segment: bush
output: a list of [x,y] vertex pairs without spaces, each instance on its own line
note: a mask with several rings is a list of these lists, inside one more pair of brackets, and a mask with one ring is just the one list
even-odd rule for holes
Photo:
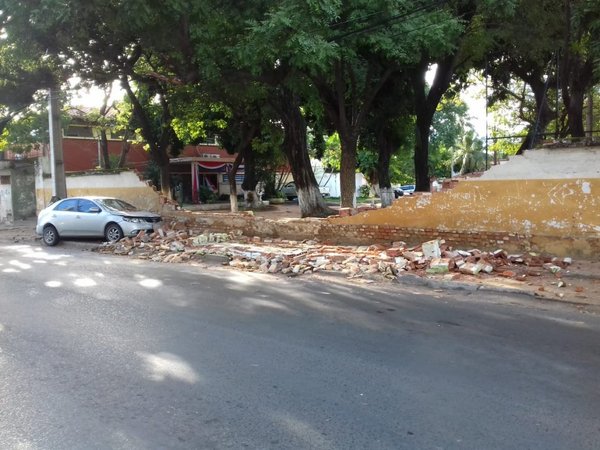
[[371,193],[371,190],[369,186],[367,185],[361,185],[359,188],[359,196],[362,197],[369,197]]
[[160,178],[160,169],[158,165],[152,160],[146,167],[143,173],[144,180],[149,180],[157,189],[161,189]]
[[275,191],[274,194],[272,194],[270,198],[277,198],[286,199],[286,196],[282,191],[278,190],[279,191]]
[[217,200],[217,196],[211,189],[206,186],[200,186],[198,192],[199,199],[201,203],[215,203]]

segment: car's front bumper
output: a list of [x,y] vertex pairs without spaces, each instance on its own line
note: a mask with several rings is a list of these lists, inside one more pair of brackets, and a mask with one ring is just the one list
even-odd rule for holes
[[123,221],[119,224],[123,230],[124,236],[129,237],[133,237],[137,235],[142,231],[149,232],[153,232],[157,226],[160,226],[161,222],[152,223],[144,222],[131,222]]

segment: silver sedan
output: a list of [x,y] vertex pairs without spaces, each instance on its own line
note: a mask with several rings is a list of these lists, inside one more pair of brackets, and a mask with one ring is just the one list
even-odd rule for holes
[[57,244],[61,237],[103,237],[110,242],[115,242],[126,236],[132,237],[143,231],[152,231],[157,223],[161,221],[160,215],[147,211],[140,211],[134,206],[122,200],[109,197],[70,197],[58,201],[50,205],[39,213],[36,229],[36,233],[41,236],[43,241],[46,245],[53,246]]

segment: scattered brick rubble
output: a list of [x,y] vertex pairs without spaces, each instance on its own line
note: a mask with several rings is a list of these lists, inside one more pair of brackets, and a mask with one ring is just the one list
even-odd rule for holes
[[490,275],[522,281],[545,275],[553,276],[558,287],[564,286],[561,276],[572,262],[570,258],[561,259],[534,253],[510,254],[501,249],[491,252],[486,252],[475,249],[466,250],[454,249],[439,240],[429,241],[417,246],[409,246],[403,242],[395,242],[391,245],[349,246],[330,245],[315,241],[296,241],[277,239],[248,238],[240,234],[204,233],[189,227],[185,223],[175,222],[151,234],[141,233],[134,238],[126,238],[114,244],[105,243],[96,251],[168,263],[203,261],[210,255],[220,257],[223,263],[235,268],[244,270],[297,275],[325,271],[342,273],[352,278],[378,274],[388,278],[394,278],[408,272],[423,276],[427,274],[455,274],[457,279],[463,275],[480,277]]

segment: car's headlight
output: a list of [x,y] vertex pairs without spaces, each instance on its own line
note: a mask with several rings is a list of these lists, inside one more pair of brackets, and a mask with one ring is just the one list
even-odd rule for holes
[[128,217],[124,216],[123,219],[124,221],[132,223],[142,223],[143,221],[142,219],[134,217]]

